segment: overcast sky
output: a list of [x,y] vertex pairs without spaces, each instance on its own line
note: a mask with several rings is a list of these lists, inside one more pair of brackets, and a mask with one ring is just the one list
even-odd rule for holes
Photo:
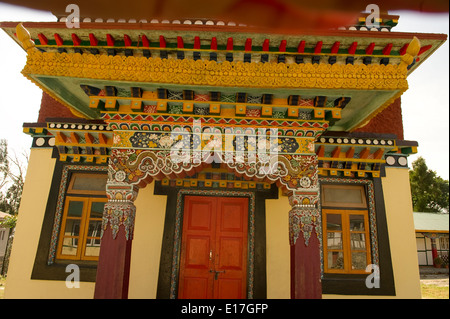
[[[449,180],[449,46],[448,41],[408,77],[409,89],[402,96],[402,108],[404,131],[404,139],[418,141],[419,145],[418,154],[409,157],[409,164],[419,156],[424,157],[429,168],[445,179]],[[23,152],[28,152],[31,145],[31,138],[22,132],[22,126],[24,122],[36,122],[38,115],[42,91],[20,73],[26,63],[26,55],[22,48],[10,39],[4,32],[0,30],[0,137],[8,140],[10,151],[19,154]],[[424,14],[412,12],[389,12],[400,15],[399,23],[393,30],[397,32],[441,33],[449,34],[449,14]],[[49,13],[36,11],[0,4],[0,21],[56,21],[55,17]]]

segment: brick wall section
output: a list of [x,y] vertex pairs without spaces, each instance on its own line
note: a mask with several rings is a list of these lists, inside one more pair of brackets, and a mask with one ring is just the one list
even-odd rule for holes
[[42,123],[46,121],[46,118],[78,118],[72,114],[70,110],[65,106],[53,98],[49,95],[47,93],[43,92],[38,118],[38,123]]
[[373,118],[367,125],[354,131],[355,132],[387,133],[394,134],[397,136],[397,139],[404,140],[403,127],[401,105],[401,100],[402,99],[398,98],[389,106],[380,113]]

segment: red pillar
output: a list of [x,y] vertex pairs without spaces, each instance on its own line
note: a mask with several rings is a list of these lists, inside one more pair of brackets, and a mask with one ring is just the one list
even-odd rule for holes
[[307,246],[305,243],[304,237],[300,235],[294,245],[291,245],[291,299],[322,299],[321,269],[320,254],[320,243],[314,230],[313,230]]
[[292,207],[289,213],[289,224],[291,256],[291,299],[322,299],[322,294],[320,246],[319,236],[321,236],[320,217],[320,213],[317,207],[319,198],[317,193],[309,192],[294,191],[289,197],[289,201]]
[[97,299],[127,299],[128,295],[130,264],[132,239],[126,239],[124,228],[120,227],[118,232],[116,238],[113,238],[111,226],[107,226],[107,227],[103,234],[101,242],[95,289],[94,298]]
[[103,216],[103,220],[99,260],[97,268],[97,273],[94,297],[96,299],[126,299],[128,295],[129,278],[130,270],[131,250],[134,226],[135,213],[136,209],[133,203],[130,199],[136,198],[136,193],[134,187],[123,187],[111,186],[109,190],[111,195],[111,188],[131,195],[125,200],[111,200],[115,196],[111,196],[109,201],[105,205]]

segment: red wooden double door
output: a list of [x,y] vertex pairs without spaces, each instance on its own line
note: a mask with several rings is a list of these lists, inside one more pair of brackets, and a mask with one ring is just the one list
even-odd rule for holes
[[185,196],[182,237],[178,294],[178,298],[187,299],[246,299],[247,281],[248,198],[192,196]]

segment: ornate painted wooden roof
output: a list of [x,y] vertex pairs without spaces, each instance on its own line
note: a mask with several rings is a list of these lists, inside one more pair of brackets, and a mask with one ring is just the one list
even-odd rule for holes
[[[26,125],[23,130],[35,137],[34,143],[58,147],[60,161],[105,163],[113,150],[119,152],[131,149],[139,153],[164,151],[169,141],[174,142],[171,133],[185,130],[194,137],[197,123],[222,134],[221,144],[226,145],[228,136],[234,136],[233,152],[238,153],[236,136],[245,135],[247,139],[243,146],[247,152],[253,147],[249,141],[259,141],[258,129],[277,131],[277,150],[286,161],[297,156],[317,155],[319,174],[361,177],[370,174],[375,177],[380,176],[380,166],[385,162],[387,154],[405,154],[413,152],[417,145],[404,145],[394,136],[378,136],[351,132],[364,125],[394,101],[408,88],[407,76],[442,44],[446,37],[442,35],[353,30],[339,30],[277,33],[252,27],[214,24],[150,23],[82,22],[80,29],[68,29],[64,22],[42,23],[2,23],[1,27],[27,51],[27,61],[22,73],[47,93],[68,107],[78,119],[47,120],[45,125]],[[300,174],[294,184],[287,180],[281,181],[291,189],[301,181]]]

